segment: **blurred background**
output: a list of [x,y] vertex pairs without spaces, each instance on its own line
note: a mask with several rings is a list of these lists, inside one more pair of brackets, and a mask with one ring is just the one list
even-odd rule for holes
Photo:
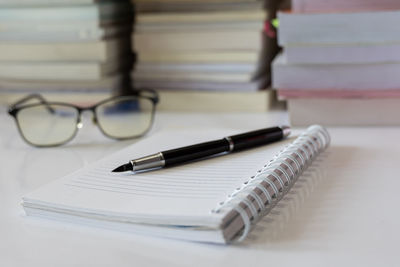
[[93,102],[111,95],[128,94],[137,88],[153,88],[161,94],[159,109],[178,111],[266,111],[273,97],[269,89],[271,80],[270,65],[278,50],[275,28],[269,22],[275,16],[279,1],[237,0],[131,0],[53,0],[0,0],[0,97],[2,103],[10,103],[27,94],[34,92],[42,94],[49,99],[86,103]]
[[158,110],[176,111],[267,112],[271,109],[288,107],[291,123],[296,126],[317,123],[328,125],[400,125],[399,107],[400,85],[400,5],[399,0],[264,0],[7,0],[0,0],[0,103],[8,104],[30,93],[40,93],[48,99],[87,105],[113,95],[127,95],[140,88],[156,89],[160,95]]

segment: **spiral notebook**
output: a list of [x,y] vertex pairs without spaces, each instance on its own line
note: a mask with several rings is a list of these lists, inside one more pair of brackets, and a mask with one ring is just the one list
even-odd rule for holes
[[[162,133],[151,137],[40,188],[24,197],[22,204],[27,215],[127,232],[201,242],[226,243],[243,240],[260,218],[268,213],[290,189],[301,174],[329,144],[330,140],[329,134],[323,127],[315,125],[310,127],[301,135],[279,142],[246,151],[212,158],[172,168],[138,174],[124,173],[111,173],[112,169],[130,159],[163,150],[204,140],[193,140],[193,134]],[[214,134],[213,138],[220,137]],[[167,145],[164,140],[169,140]]]

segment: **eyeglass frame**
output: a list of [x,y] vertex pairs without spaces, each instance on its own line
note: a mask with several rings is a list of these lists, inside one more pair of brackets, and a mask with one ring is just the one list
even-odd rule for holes
[[[54,147],[63,145],[75,138],[79,130],[79,124],[82,123],[82,113],[85,111],[91,111],[93,115],[93,123],[96,124],[104,136],[116,140],[125,140],[137,138],[145,135],[151,128],[154,121],[156,106],[159,101],[159,95],[155,90],[149,89],[138,89],[130,93],[132,94],[125,95],[113,96],[105,99],[93,105],[85,107],[69,103],[54,101],[48,101],[40,94],[31,94],[19,100],[10,106],[8,110],[8,114],[13,117],[17,125],[18,131],[20,135],[26,143],[35,147]],[[51,112],[51,105],[59,105],[74,108],[78,113],[74,133],[65,141],[53,144],[46,145],[34,144],[26,138],[22,130],[17,116],[20,111],[24,109],[40,105],[46,105]],[[97,107],[108,102],[122,98],[131,97],[135,97],[148,100],[152,103],[151,116],[148,128],[141,134],[128,137],[117,137],[107,134],[98,122],[96,111]],[[40,103],[28,104],[23,105],[26,102],[33,99],[37,99]]]

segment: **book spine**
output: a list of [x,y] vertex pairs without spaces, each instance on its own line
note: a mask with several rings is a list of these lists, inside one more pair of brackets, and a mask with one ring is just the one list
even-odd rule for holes
[[290,189],[293,186],[297,179],[319,154],[329,146],[330,140],[329,134],[324,127],[317,125],[311,126],[293,142],[280,151],[276,156],[253,176],[244,183],[215,208],[212,212],[217,213],[225,211],[229,212],[233,210],[240,216],[243,222],[243,226],[240,235],[235,241],[240,241],[244,240],[255,224],[259,220],[269,212]]

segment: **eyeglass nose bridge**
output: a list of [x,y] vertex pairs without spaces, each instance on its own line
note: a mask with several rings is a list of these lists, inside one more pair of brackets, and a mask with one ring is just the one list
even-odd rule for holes
[[94,109],[90,107],[91,108],[79,107],[78,110],[77,127],[77,129],[82,129],[84,125],[82,117],[82,114],[86,111],[88,111],[92,113],[92,120],[97,126],[97,120],[96,115]]
[[91,107],[89,108],[82,108],[78,109],[79,113],[78,112],[77,128],[80,129],[83,127],[82,114],[83,112],[88,111],[92,113],[92,123],[96,125],[98,125],[98,119],[95,110],[96,109]]

